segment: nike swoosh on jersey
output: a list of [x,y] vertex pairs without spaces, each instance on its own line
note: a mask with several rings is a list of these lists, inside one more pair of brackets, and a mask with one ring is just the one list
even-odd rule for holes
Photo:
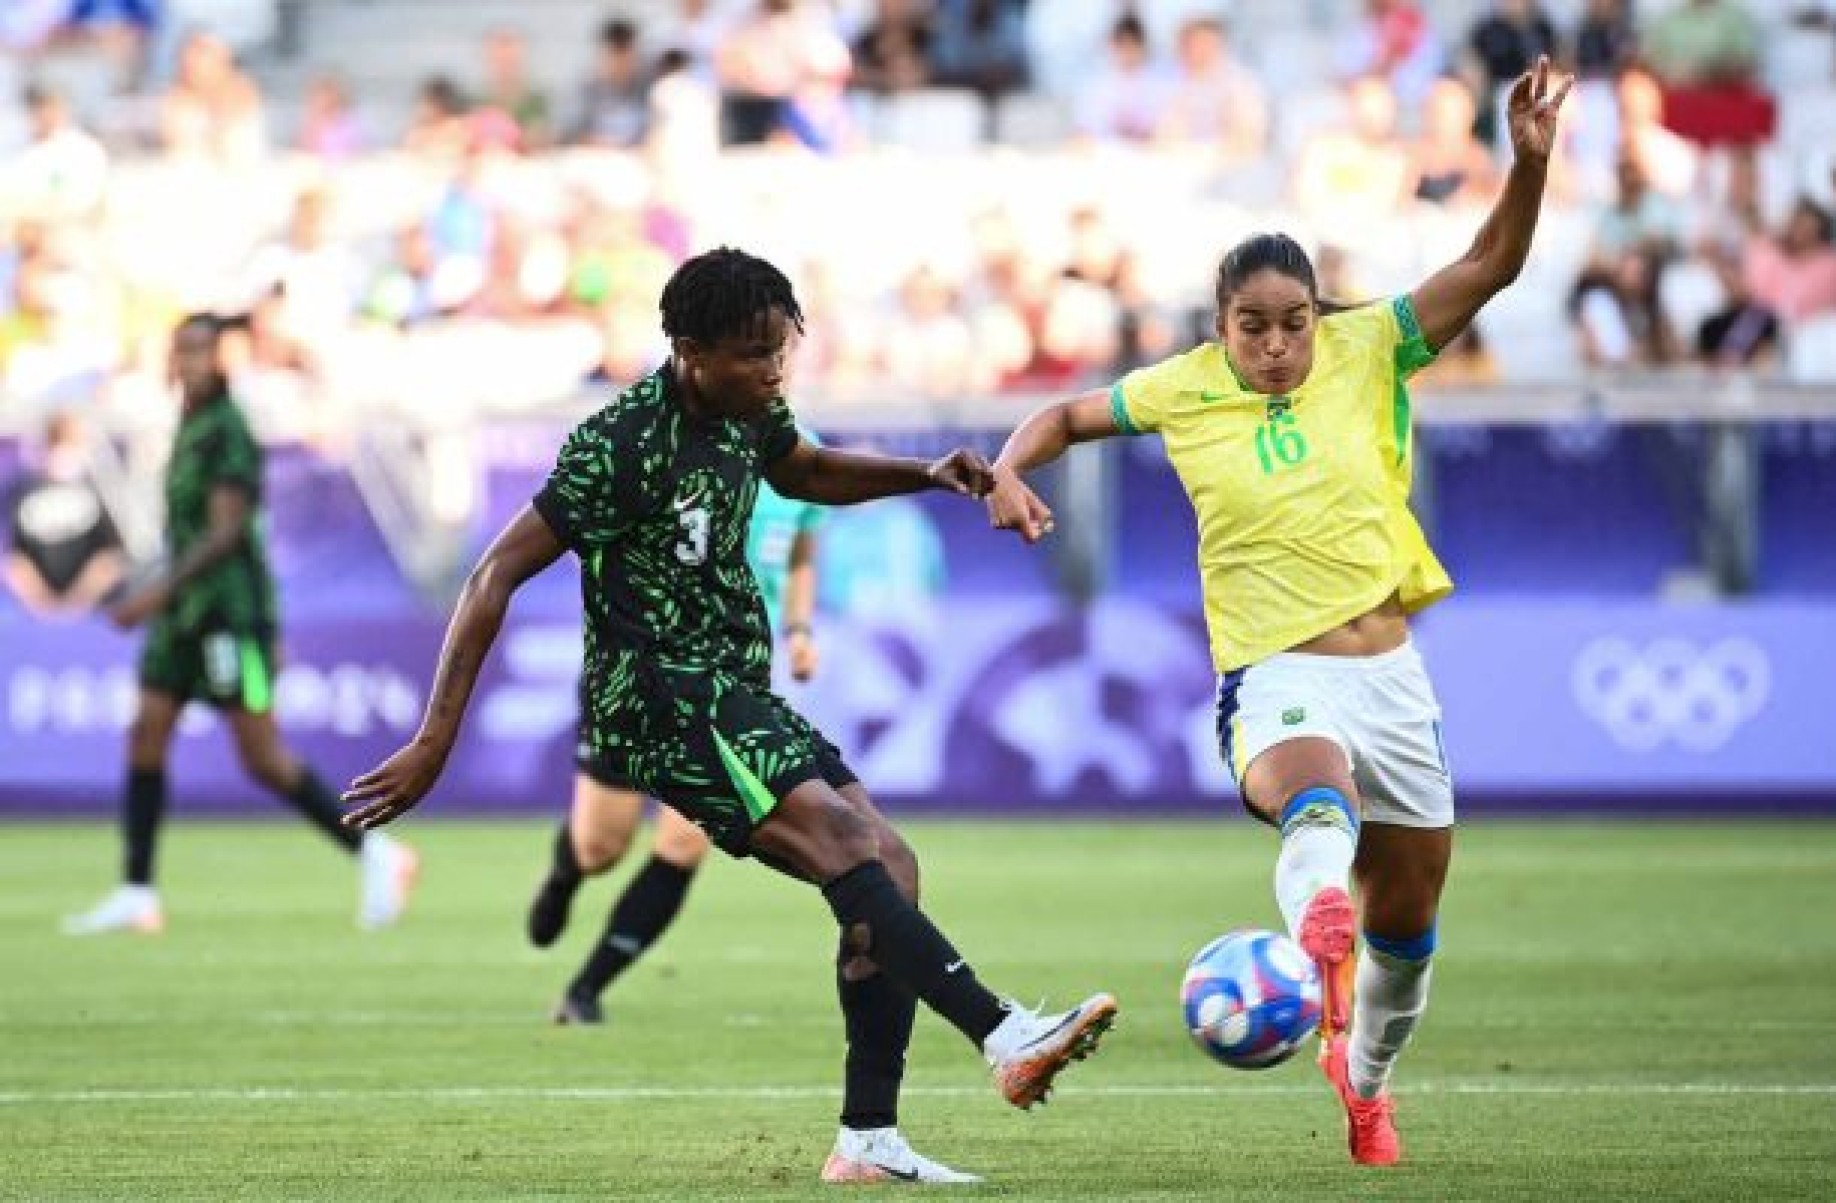
[[1228,399],[1229,393],[1206,391],[1201,390],[1199,394],[1201,401],[1208,403],[1214,403]]

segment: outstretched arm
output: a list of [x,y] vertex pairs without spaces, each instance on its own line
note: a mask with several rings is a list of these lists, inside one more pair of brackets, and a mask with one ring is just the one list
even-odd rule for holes
[[1052,531],[1054,522],[1051,512],[1021,477],[1029,470],[1057,460],[1070,445],[1119,435],[1108,390],[1092,390],[1067,401],[1052,404],[1034,412],[1010,436],[994,466],[994,487],[987,498],[991,524],[997,529],[1013,529],[1030,545]]
[[356,779],[344,795],[345,801],[363,804],[344,818],[347,825],[367,830],[386,824],[415,806],[434,785],[458,736],[462,720],[481,667],[494,642],[517,587],[554,562],[566,549],[543,517],[527,504],[490,545],[467,579],[446,632],[431,693],[419,731],[410,743],[381,765]]
[[1499,198],[1466,254],[1423,282],[1410,297],[1428,347],[1437,351],[1453,340],[1492,297],[1516,279],[1527,258],[1540,211],[1550,155],[1555,143],[1559,109],[1574,79],[1568,77],[1552,90],[1550,64],[1544,55],[1531,70],[1518,79],[1510,94],[1507,113],[1514,158]]
[[765,476],[781,496],[828,505],[846,505],[941,487],[965,496],[983,497],[991,486],[989,466],[980,454],[961,448],[933,462],[832,449],[800,439],[792,450],[768,466]]

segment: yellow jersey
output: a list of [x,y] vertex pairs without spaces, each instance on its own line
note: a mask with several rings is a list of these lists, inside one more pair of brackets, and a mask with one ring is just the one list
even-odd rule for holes
[[1411,614],[1446,596],[1453,586],[1407,506],[1413,467],[1408,376],[1433,360],[1407,295],[1330,315],[1316,326],[1313,364],[1305,382],[1288,397],[1255,393],[1240,380],[1220,344],[1215,342],[1130,373],[1113,386],[1110,402],[1116,427],[1128,434],[1160,433],[1197,516],[1199,565],[1213,660],[1222,674],[1304,642],[1377,607],[1394,593]]

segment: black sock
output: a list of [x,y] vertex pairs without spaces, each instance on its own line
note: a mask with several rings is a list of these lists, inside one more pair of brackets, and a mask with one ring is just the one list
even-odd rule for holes
[[823,887],[823,893],[844,932],[864,924],[868,931],[867,954],[896,982],[904,986],[978,1046],[1007,1015],[1001,1001],[980,984],[972,970],[931,921],[901,894],[882,863],[876,860],[863,863]]
[[336,798],[311,768],[302,768],[299,780],[291,790],[282,795],[286,801],[323,832],[348,851],[355,852],[361,847],[363,836],[361,832],[344,824],[342,811]]
[[564,819],[558,828],[553,851],[553,861],[550,875],[552,880],[570,887],[578,886],[583,876],[571,835],[571,822]]
[[[898,1100],[918,999],[893,981],[886,973],[876,971],[859,980],[851,980],[838,966],[837,987],[845,1022],[848,1047],[845,1068],[845,1089],[840,1121],[845,1128],[861,1130],[896,1126]],[[845,940],[841,958],[844,965],[853,957]]]
[[597,998],[612,981],[658,939],[679,912],[695,869],[676,866],[653,855],[635,876],[614,905],[601,938],[567,990],[571,996]]
[[123,810],[123,832],[126,845],[124,879],[129,885],[150,886],[153,880],[153,865],[158,831],[165,811],[167,798],[167,782],[165,769],[131,769],[126,782]]

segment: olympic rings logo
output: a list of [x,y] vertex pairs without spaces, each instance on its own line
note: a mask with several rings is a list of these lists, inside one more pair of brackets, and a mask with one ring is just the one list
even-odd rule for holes
[[1750,639],[1734,636],[1703,647],[1681,638],[1661,638],[1642,648],[1623,638],[1603,637],[1590,642],[1577,656],[1570,681],[1578,705],[1624,748],[1645,752],[1670,742],[1690,751],[1707,752],[1723,746],[1741,726],[1761,711],[1770,693],[1771,673],[1767,652]]

